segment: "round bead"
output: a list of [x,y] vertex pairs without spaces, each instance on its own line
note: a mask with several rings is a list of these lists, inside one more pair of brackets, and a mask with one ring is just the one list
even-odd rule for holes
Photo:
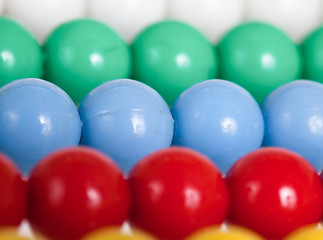
[[130,219],[134,224],[152,233],[162,240],[170,239],[179,240],[200,228],[210,225],[222,223],[226,217],[229,200],[226,184],[220,172],[214,164],[207,158],[203,155],[190,149],[178,147],[172,147],[152,153],[141,160],[132,170],[129,175],[129,183],[133,201]]
[[183,240],[237,240],[265,240],[261,236],[254,232],[246,228],[241,227],[237,226],[229,226],[224,229],[222,229],[216,226],[213,226],[209,227],[203,228],[195,232]]
[[33,33],[40,43],[44,43],[43,42],[52,30],[61,24],[75,19],[80,18],[85,16],[87,4],[87,0],[43,0],[6,0],[5,13],[10,17],[18,21],[29,29]]
[[81,144],[97,148],[113,158],[119,165],[126,174],[133,166],[137,162],[143,157],[148,154],[162,148],[169,147],[171,143],[173,135],[173,120],[169,108],[165,102],[157,92],[148,86],[140,82],[127,79],[121,79],[104,83],[89,93],[79,107],[79,111],[83,125]]
[[245,0],[225,0],[227,1],[219,0],[170,0],[169,3],[169,12],[170,18],[186,22],[197,28],[199,30],[213,43],[217,43],[219,39],[221,39],[224,34],[240,23],[244,20]]
[[68,93],[75,103],[80,103],[86,94],[105,81],[129,76],[131,69],[131,64],[129,47],[126,44],[112,29],[102,23],[93,20],[85,19],[81,19],[66,23],[57,28],[49,37],[44,44],[45,61],[44,62],[45,78],[59,86]]
[[7,2],[6,4],[7,0],[0,0],[0,14],[3,14],[4,13],[4,9],[5,9]]
[[28,192],[29,196],[28,218],[33,228],[52,239],[71,240],[75,240],[79,239],[86,234],[96,229],[107,226],[121,225],[128,217],[130,206],[130,194],[127,182],[122,173],[115,163],[107,156],[93,149],[82,147],[71,147],[56,151],[48,155],[38,163],[30,175]]
[[35,164],[43,157],[53,151],[60,148],[77,145],[79,144],[81,129],[81,122],[76,107],[65,92],[51,83],[38,79],[22,79],[10,83],[0,88],[0,151],[8,155],[17,164],[24,174],[28,174]]
[[291,233],[285,238],[282,240],[316,240],[323,239],[323,229],[316,224],[312,224],[314,225],[310,225],[302,227],[298,229],[297,229]]
[[262,106],[262,110],[264,118],[265,125],[264,146],[276,146],[285,148],[297,152],[311,162],[318,171],[323,170],[323,85],[316,82],[304,80],[298,80],[282,86],[273,91],[265,100]]
[[106,228],[102,228],[94,231],[81,238],[81,240],[158,240],[155,237],[141,230],[132,227],[130,233],[125,233],[118,227],[110,227]]
[[294,41],[299,42],[305,37],[312,31],[322,23],[322,13],[323,5],[321,0],[309,0],[305,1],[301,0],[246,0],[246,19],[249,21],[261,21],[269,23],[274,25],[279,28],[290,36]]
[[33,232],[32,235],[27,235],[29,234],[22,233],[20,227],[15,227],[9,226],[11,227],[5,226],[7,227],[0,227],[0,239],[3,240],[48,240],[50,239],[43,237],[45,236],[40,235],[37,233]]
[[147,84],[159,92],[170,106],[178,95],[187,88],[196,83],[204,80],[214,78],[217,72],[217,56],[214,48],[210,42],[199,32],[187,24],[175,21],[165,21],[153,25],[147,28],[137,36],[132,45],[133,57],[133,65],[134,63],[133,74],[134,78]]
[[323,198],[322,185],[317,172],[308,161],[296,153],[280,148],[269,147],[260,149],[246,155],[237,161],[228,172],[226,177],[231,199],[228,220],[233,223],[244,226],[261,234],[267,239],[281,239],[292,231],[304,225],[319,222],[322,216],[323,204]]
[[236,84],[228,81],[220,80],[208,80],[195,85],[183,92],[174,103],[171,109],[175,123],[175,129],[173,143],[175,145],[190,147],[201,152],[211,158],[224,174],[229,169],[234,162],[244,155],[260,147],[263,139],[264,131],[264,125],[261,111],[257,103],[247,91]]
[[323,50],[323,27],[319,27],[321,28],[318,28],[312,33],[302,42],[301,47],[303,59],[303,64],[304,68],[303,73],[303,77],[306,79],[314,80],[323,83],[323,56],[322,58]]
[[[26,182],[22,178],[22,176],[16,165],[13,164],[13,161],[0,152],[0,179],[1,177],[0,186],[0,213],[1,217],[0,220],[0,226],[11,226],[15,225],[18,226],[26,216],[27,204],[27,186]],[[0,239],[6,239],[1,237],[2,232],[0,230]]]
[[42,76],[43,72],[42,67],[43,56],[42,55],[41,48],[34,37],[24,28],[21,25],[14,21],[4,17],[0,17],[0,36],[1,34],[0,43],[0,87],[12,81],[20,78],[33,77],[37,78]]
[[248,90],[255,98],[259,103],[273,90],[282,84],[299,78],[302,68],[301,56],[299,49],[293,41],[286,35],[278,29],[268,24],[252,22],[243,24],[235,28],[225,35],[218,46],[219,60],[219,75],[221,79],[230,80],[240,85]]
[[105,23],[114,29],[124,38],[126,42],[131,43],[136,36],[138,34],[144,29],[150,25],[160,21],[166,18],[167,10],[167,6],[168,0],[117,0],[119,1],[111,0],[89,0],[89,4],[88,11],[90,17],[101,21]]

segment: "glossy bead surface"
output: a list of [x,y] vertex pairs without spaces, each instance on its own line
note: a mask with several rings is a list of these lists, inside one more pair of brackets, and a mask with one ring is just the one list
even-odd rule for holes
[[129,76],[131,69],[130,51],[126,43],[114,31],[104,24],[97,21],[86,19],[81,19],[66,23],[57,28],[48,38],[44,44],[45,61],[44,62],[45,78],[59,86],[68,93],[75,103],[80,103],[87,93],[105,81]]
[[176,147],[172,147],[152,153],[141,160],[132,170],[129,175],[129,183],[133,202],[130,219],[134,224],[150,232],[155,235],[160,239],[181,239],[199,228],[215,224],[219,224],[225,220],[229,201],[226,184],[217,168],[209,159],[197,152],[187,148]]
[[323,85],[316,82],[303,80],[299,80],[284,85],[273,91],[265,100],[262,106],[262,110],[265,124],[264,146],[276,146],[286,148],[300,154],[313,164],[317,171],[321,171],[323,168],[323,113]]
[[167,12],[168,0],[117,0],[119,1],[111,0],[89,0],[89,4],[88,11],[90,17],[101,21],[108,25],[114,29],[123,37],[126,42],[131,43],[136,36],[144,29],[150,25],[163,20],[166,18]]
[[18,166],[22,172],[26,175],[42,157],[57,149],[69,146],[74,146],[79,144],[81,132],[81,122],[76,107],[65,92],[53,84],[39,79],[21,79],[10,83],[0,88],[0,151],[8,155]]
[[169,3],[169,18],[183,21],[190,24],[196,28],[204,34],[211,42],[216,43],[222,38],[225,33],[230,30],[234,27],[239,24],[244,20],[245,8],[245,0],[197,0],[170,0]]
[[43,72],[42,67],[42,55],[41,48],[34,37],[29,33],[26,29],[16,22],[8,18],[0,17],[0,36],[1,34],[0,43],[0,87],[12,81],[20,78],[33,77],[37,78],[42,76]]
[[213,46],[200,32],[188,25],[181,22],[173,21],[165,21],[153,25],[147,28],[137,36],[132,45],[133,59],[133,77],[137,80],[144,82],[159,92],[170,106],[178,95],[187,88],[196,83],[205,80],[210,79],[215,77],[217,73],[217,55]]
[[78,239],[89,232],[101,227],[113,225],[120,225],[127,219],[130,206],[130,195],[127,183],[121,172],[112,159],[101,153],[89,148],[77,147],[56,151],[44,158],[35,168],[32,172],[29,181],[29,199],[28,218],[34,228],[52,239],[71,240]]
[[190,147],[208,156],[219,167],[224,175],[227,171],[236,160],[246,154],[260,147],[263,139],[264,131],[264,125],[261,111],[257,103],[247,91],[236,84],[228,81],[220,80],[208,80],[195,85],[183,92],[174,103],[171,109],[175,124],[173,143],[175,145]]
[[87,0],[24,0],[6,0],[5,11],[6,15],[16,20],[22,24],[29,29],[38,40],[42,44],[51,31],[61,24],[75,19],[84,17],[86,12]]
[[312,165],[299,155],[288,150],[280,148],[273,148],[268,147],[257,150],[239,159],[228,172],[226,178],[230,194],[231,200],[228,220],[235,224],[241,225],[251,229],[261,234],[267,239],[281,239],[292,231],[304,225],[319,222],[322,216],[323,204],[323,195],[321,182],[317,172]]
[[[13,164],[12,160],[0,152],[0,216],[1,214],[0,222],[0,226],[19,225],[26,216],[27,204],[27,193],[26,182],[22,178],[22,176],[16,165]],[[0,237],[1,239],[1,232]]]
[[303,74],[303,78],[306,79],[318,81],[318,82],[323,83],[323,56],[322,58],[323,50],[323,27],[319,27],[321,28],[318,28],[312,33],[302,42],[301,47],[302,54],[303,58],[303,63],[304,67]]
[[93,147],[98,149],[110,156],[114,159],[126,174],[142,157],[159,149],[169,147],[173,137],[173,120],[169,109],[167,105],[160,95],[154,90],[148,86],[140,82],[127,79],[120,79],[104,83],[89,93],[79,107],[79,111],[83,125],[81,144]]
[[111,227],[107,228],[102,228],[94,231],[81,238],[81,240],[158,240],[155,237],[143,231],[132,227],[130,232],[128,233],[123,232],[120,228],[116,227]]
[[301,57],[299,49],[293,41],[279,29],[265,23],[249,22],[236,27],[223,37],[218,46],[219,62],[219,78],[232,81],[247,89],[255,98],[260,103],[272,91],[279,86],[285,83],[299,78],[301,73],[302,67]]
[[224,229],[222,229],[218,226],[213,226],[209,227],[203,228],[195,232],[183,240],[237,240],[264,240],[264,238],[249,229],[237,226],[229,226]]

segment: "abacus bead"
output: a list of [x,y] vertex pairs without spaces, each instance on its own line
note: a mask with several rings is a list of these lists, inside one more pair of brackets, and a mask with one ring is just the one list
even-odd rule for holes
[[53,31],[44,44],[45,61],[44,62],[45,78],[59,86],[66,91],[76,104],[79,104],[85,96],[94,88],[106,81],[124,77],[128,77],[131,71],[131,57],[129,47],[116,32],[104,24],[95,20],[85,19],[79,19],[62,25]]
[[81,144],[93,147],[98,149],[110,156],[118,163],[124,173],[128,173],[131,168],[143,157],[159,149],[169,147],[173,137],[173,120],[169,109],[167,105],[160,95],[154,90],[148,86],[140,82],[127,79],[119,79],[110,81],[102,84],[89,93],[84,99],[79,107],[79,111],[83,124]]
[[83,17],[85,16],[87,0],[30,0],[20,1],[22,0],[7,0],[6,11],[7,15],[23,24],[33,33],[40,43],[44,41],[51,31],[59,25],[72,20]]
[[41,158],[53,151],[65,147],[78,145],[80,140],[81,130],[81,122],[76,108],[72,101],[65,92],[53,84],[39,79],[20,79],[12,82],[0,88],[0,151],[8,155],[18,166],[25,175],[28,175],[30,171]]
[[212,44],[198,31],[187,24],[176,21],[165,21],[152,25],[139,34],[132,44],[133,60],[133,77],[137,80],[144,82],[159,92],[170,106],[178,95],[187,88],[196,83],[204,80],[214,78],[217,73],[217,54]]
[[150,25],[162,20],[166,18],[167,0],[103,0],[89,0],[89,7],[88,9],[90,17],[101,21],[105,23],[114,29],[123,37],[126,42],[131,43],[137,34]]
[[303,78],[306,79],[317,81],[321,83],[323,83],[323,56],[322,58],[323,50],[323,27],[319,27],[313,32],[305,38],[301,45],[302,54],[303,58],[303,64],[304,68],[303,73]]
[[245,6],[245,0],[225,0],[227,1],[219,0],[169,0],[169,18],[183,21],[190,24],[196,28],[204,34],[211,42],[216,43],[230,30],[234,27],[239,24],[244,20]]
[[299,48],[289,37],[277,28],[265,23],[249,22],[241,25],[235,28],[225,35],[218,46],[219,60],[219,75],[221,79],[230,80],[240,85],[248,90],[255,98],[260,103],[273,90],[282,84],[299,78],[302,70],[302,60]]
[[0,87],[12,81],[20,78],[33,77],[38,78],[43,75],[42,62],[43,58],[41,48],[34,37],[28,32],[25,28],[15,21],[5,17],[0,17],[0,36],[1,34],[0,43]]
[[285,148],[297,152],[308,160],[320,172],[323,168],[323,85],[314,81],[302,80],[298,80],[283,85],[273,91],[264,101],[262,107],[265,125],[264,146],[276,146]]
[[224,174],[231,166],[234,162],[247,153],[260,147],[262,142],[264,131],[264,125],[261,111],[257,103],[247,91],[236,84],[228,81],[220,80],[208,80],[197,84],[184,91],[177,99],[174,103],[171,109],[175,123],[175,129],[173,143],[175,145],[190,147],[206,155],[211,158]]
[[321,0],[309,0],[305,1],[301,0],[247,0],[246,9],[246,16],[247,20],[256,21],[263,21],[274,25],[279,28],[290,36],[294,41],[299,42],[305,37],[312,31],[321,24],[322,20],[322,14],[323,4]]

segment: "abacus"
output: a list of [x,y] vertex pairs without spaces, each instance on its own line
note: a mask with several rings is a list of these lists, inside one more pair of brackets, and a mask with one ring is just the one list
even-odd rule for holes
[[87,240],[118,239],[205,240],[209,239],[276,240],[305,240],[323,239],[321,224],[323,209],[322,169],[323,165],[323,39],[322,16],[323,4],[321,0],[119,0],[0,0],[0,239],[22,239]]

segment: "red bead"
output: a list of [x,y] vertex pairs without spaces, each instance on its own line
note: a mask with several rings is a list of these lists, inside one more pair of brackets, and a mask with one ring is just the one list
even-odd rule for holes
[[133,203],[130,216],[131,221],[136,225],[148,231],[162,239],[181,239],[194,231],[207,225],[220,224],[226,217],[229,201],[226,183],[225,182],[216,166],[205,156],[187,148],[176,147],[172,147],[155,152],[142,159],[131,171],[129,177],[130,190],[131,190]]
[[24,218],[26,214],[27,200],[27,193],[26,182],[23,180],[20,172],[16,166],[9,158],[4,155],[0,153],[0,226],[11,225],[19,225]]
[[231,203],[228,218],[233,223],[242,225],[256,231],[264,236],[268,239],[280,239],[293,230],[304,225],[317,222],[321,219],[323,206],[323,196],[321,183],[318,174],[312,165],[299,155],[290,151],[279,148],[271,147],[259,149],[239,159],[231,168],[228,172],[226,177],[229,189],[231,199]]
[[99,227],[111,225],[120,225],[127,219],[130,206],[130,195],[127,183],[118,167],[114,164],[110,158],[92,149],[83,147],[78,148],[74,147],[58,151],[51,154],[44,158],[35,168],[31,174],[29,182],[29,219],[35,229],[53,239],[68,240],[78,239],[85,234]]

